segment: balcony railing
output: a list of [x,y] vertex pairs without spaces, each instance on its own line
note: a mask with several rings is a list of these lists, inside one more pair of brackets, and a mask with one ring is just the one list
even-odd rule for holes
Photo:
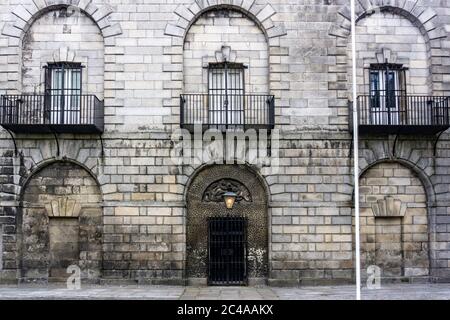
[[449,97],[441,96],[428,96],[408,95],[403,91],[390,91],[388,95],[383,91],[378,91],[368,95],[359,96],[357,101],[359,120],[359,129],[361,133],[389,133],[394,134],[398,133],[415,134],[434,134],[450,128]]
[[21,95],[6,95],[0,96],[0,124],[5,128],[17,133],[42,133],[46,132],[67,133],[102,133],[104,128],[104,110],[103,101],[100,101],[95,95],[33,94],[25,94]]
[[230,129],[240,129],[244,130],[251,129],[265,129],[270,130],[274,128],[274,116],[275,100],[273,95],[243,94],[184,94],[180,96],[180,121],[181,127],[192,131],[195,125],[201,126],[202,130],[213,129],[217,129],[223,131]]

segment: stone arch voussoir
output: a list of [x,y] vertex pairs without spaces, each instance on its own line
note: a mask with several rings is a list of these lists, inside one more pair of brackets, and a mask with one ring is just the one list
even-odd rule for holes
[[104,39],[118,35],[119,35],[123,32],[119,23],[112,24],[108,17],[113,13],[113,8],[108,5],[96,6],[92,0],[33,0],[27,5],[21,4],[15,7],[12,12],[15,18],[14,22],[6,24],[2,30],[2,34],[9,37],[21,39],[36,19],[40,17],[44,13],[59,7],[69,7],[76,11],[82,12],[90,17],[96,24],[99,28]]
[[[184,186],[183,199],[184,203],[187,203],[188,192],[193,182],[201,172],[209,169],[216,166],[220,166],[221,165],[204,163],[204,164],[200,165],[196,167],[184,167],[188,170],[183,174],[186,174],[188,178]],[[271,200],[271,194],[269,185],[265,178],[257,168],[257,167],[251,165],[247,163],[236,166],[240,168],[245,168],[247,171],[252,173],[260,183],[262,185],[268,204]]]
[[417,175],[423,186],[425,190],[427,198],[427,202],[429,207],[434,207],[436,203],[436,195],[433,184],[430,178],[424,170],[416,164],[407,159],[397,158],[395,159],[386,158],[382,159],[378,159],[374,160],[369,163],[363,168],[361,168],[359,176],[360,180],[364,176],[367,171],[376,166],[383,163],[397,163],[410,170]]
[[[437,14],[434,9],[418,6],[417,1],[407,0],[403,1],[393,0],[363,0],[357,2],[356,11],[357,21],[358,21],[379,11],[388,11],[403,16],[408,19],[421,30],[422,33],[430,44],[432,48],[437,49],[441,48],[441,42],[440,40],[446,37],[446,33],[444,27],[437,24],[436,20]],[[348,38],[351,33],[351,9],[349,5],[342,7],[338,13],[340,18],[336,24],[332,25],[329,31],[329,35],[341,38]]]
[[228,8],[237,10],[243,12],[257,23],[263,31],[269,41],[269,45],[273,42],[271,39],[280,37],[287,34],[284,25],[280,24],[275,24],[271,17],[277,12],[275,10],[268,1],[264,1],[263,4],[257,4],[255,0],[196,0],[190,5],[180,5],[175,9],[175,13],[178,17],[178,20],[174,23],[167,23],[164,34],[175,37],[184,38],[190,27],[204,12],[218,8]]
[[29,170],[28,174],[24,175],[21,180],[20,187],[19,195],[19,199],[22,199],[27,186],[30,180],[40,172],[46,168],[55,164],[60,163],[69,163],[74,165],[74,166],[87,172],[92,179],[96,182],[96,185],[99,189],[103,200],[103,193],[102,186],[97,176],[92,169],[88,165],[77,160],[65,158],[66,159],[49,159],[43,160],[35,165],[34,167]]

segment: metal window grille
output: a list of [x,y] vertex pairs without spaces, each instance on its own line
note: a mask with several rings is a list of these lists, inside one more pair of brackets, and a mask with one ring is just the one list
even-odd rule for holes
[[59,62],[61,63],[52,63],[45,67],[45,108],[46,118],[49,123],[56,124],[74,124],[83,122],[86,119],[82,119],[83,110],[81,110],[82,84],[82,68],[81,64],[77,63]]
[[208,219],[208,285],[247,285],[247,218],[241,217],[212,217]]
[[209,96],[208,107],[208,113],[209,123],[213,125],[232,127],[242,125],[245,114],[245,84],[244,65],[225,62],[217,64],[210,64],[208,70],[208,90]]
[[370,68],[370,88],[369,92],[370,96],[370,106],[372,115],[371,118],[372,122],[378,122],[382,121],[387,123],[395,125],[401,122],[401,120],[407,116],[407,110],[405,104],[405,98],[407,94],[406,89],[405,72],[406,70],[402,65],[386,63],[382,64],[372,64]]

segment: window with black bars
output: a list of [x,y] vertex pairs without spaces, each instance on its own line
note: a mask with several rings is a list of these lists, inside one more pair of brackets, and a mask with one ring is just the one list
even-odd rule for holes
[[382,107],[391,108],[396,108],[397,104],[396,97],[402,96],[406,96],[407,92],[406,87],[406,68],[398,64],[393,64],[385,63],[383,64],[371,64],[369,78],[370,86],[370,94],[372,98],[372,108],[378,108]]
[[208,70],[208,91],[209,99],[208,118],[210,124],[219,126],[224,125],[228,126],[239,125],[243,125],[245,116],[245,67],[241,64],[224,62],[226,63],[222,63],[210,64]]
[[45,68],[45,103],[46,117],[49,122],[53,124],[71,124],[80,123],[81,111],[82,81],[82,72],[83,68],[80,63],[58,62],[60,63],[49,63]]
[[387,62],[382,64],[371,64],[369,72],[369,93],[370,99],[371,121],[374,123],[399,124],[406,116],[406,108],[405,104],[407,92],[406,87],[406,69],[400,64],[392,64]]

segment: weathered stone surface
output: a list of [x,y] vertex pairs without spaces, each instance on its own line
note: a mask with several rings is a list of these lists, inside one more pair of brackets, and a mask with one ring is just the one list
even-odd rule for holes
[[[243,166],[238,167],[222,165],[206,168],[198,173],[188,188],[186,228],[187,264],[187,276],[190,277],[207,278],[208,226],[207,217],[243,216],[248,219],[248,270],[250,278],[264,278],[268,276],[268,222],[267,199],[264,188],[256,175]],[[238,197],[233,209],[225,209],[222,201],[209,201],[209,187],[224,178],[237,182],[232,185],[240,185],[243,190],[231,189],[226,191],[232,191],[238,194],[248,193],[247,197],[240,198]]]
[[[100,275],[101,263],[102,223],[101,225],[100,191],[95,182],[84,169],[70,163],[57,163],[44,168],[30,179],[24,191],[24,205],[21,211],[23,223],[20,227],[22,242],[17,244],[23,246],[23,255],[21,259],[23,263],[23,281],[46,281],[50,278],[64,281],[67,277],[66,268],[73,264],[81,267],[83,280],[96,281]],[[79,210],[78,217],[73,211],[75,204],[78,204]]]
[[[195,253],[197,261],[188,247],[194,236],[205,249],[205,225],[200,224],[199,233],[192,233],[190,214],[200,210],[203,218],[221,208],[219,203],[201,204],[193,208],[186,200],[199,195],[188,192],[187,186],[197,182],[195,172],[203,164],[175,165],[171,158],[173,129],[180,127],[180,93],[206,93],[208,78],[205,65],[216,60],[216,54],[223,46],[232,48],[229,56],[245,66],[245,92],[267,93],[275,95],[275,125],[281,130],[279,170],[273,174],[268,167],[253,168],[261,178],[259,185],[243,168],[230,170],[219,178],[233,176],[244,184],[254,184],[248,191],[257,195],[265,183],[269,193],[263,204],[238,203],[259,218],[250,227],[264,248],[260,273],[276,284],[291,284],[351,281],[353,276],[352,139],[348,131],[349,117],[348,100],[351,87],[348,8],[342,1],[322,3],[311,1],[163,1],[141,4],[126,0],[103,8],[101,1],[79,0],[80,14],[68,16],[62,10],[44,9],[47,3],[68,5],[68,0],[46,1],[26,1],[0,4],[2,34],[0,40],[0,93],[44,93],[44,65],[55,60],[80,62],[84,66],[82,92],[104,100],[105,131],[100,142],[98,135],[58,134],[59,150],[55,137],[50,134],[21,134],[16,137],[17,156],[12,138],[3,130],[0,135],[0,223],[3,227],[3,247],[1,281],[16,281],[18,273],[29,279],[47,280],[52,258],[53,242],[59,245],[49,230],[51,218],[78,217],[78,248],[82,270],[96,270],[85,277],[134,281],[182,283],[190,265],[205,265],[205,251]],[[362,237],[365,261],[383,266],[387,276],[413,278],[427,276],[440,279],[450,279],[449,249],[450,145],[448,133],[441,136],[434,151],[435,138],[418,133],[412,136],[365,135],[360,137],[360,169],[379,163],[362,176]],[[444,22],[449,20],[448,7],[441,1],[389,1],[375,1],[387,8],[363,17],[358,23],[358,89],[361,94],[369,92],[368,65],[384,61],[405,64],[408,94],[447,96],[450,89],[449,28]],[[402,205],[386,210],[389,217],[375,218],[372,205],[391,198]],[[80,168],[62,165],[64,158],[76,161],[90,171],[97,181]],[[358,14],[369,7],[369,1],[359,1]],[[52,162],[52,166],[31,176],[37,167]],[[25,252],[23,270],[19,270],[19,252]],[[56,250],[77,242],[74,236]],[[26,11],[14,11],[16,4],[25,6]],[[201,181],[210,181],[214,176],[205,174]],[[68,172],[74,176],[56,175],[52,172]],[[205,10],[218,4],[221,10]],[[55,226],[56,237],[63,226]],[[206,11],[193,21],[201,9]]]
[[[363,191],[361,196],[362,218],[362,240],[364,269],[371,265],[378,265],[382,271],[382,276],[387,278],[408,276],[417,277],[429,275],[428,242],[428,229],[426,195],[423,185],[413,172],[397,163],[383,163],[368,170],[361,179],[361,187]],[[388,209],[390,201],[392,208]],[[398,209],[394,208],[396,202]]]

